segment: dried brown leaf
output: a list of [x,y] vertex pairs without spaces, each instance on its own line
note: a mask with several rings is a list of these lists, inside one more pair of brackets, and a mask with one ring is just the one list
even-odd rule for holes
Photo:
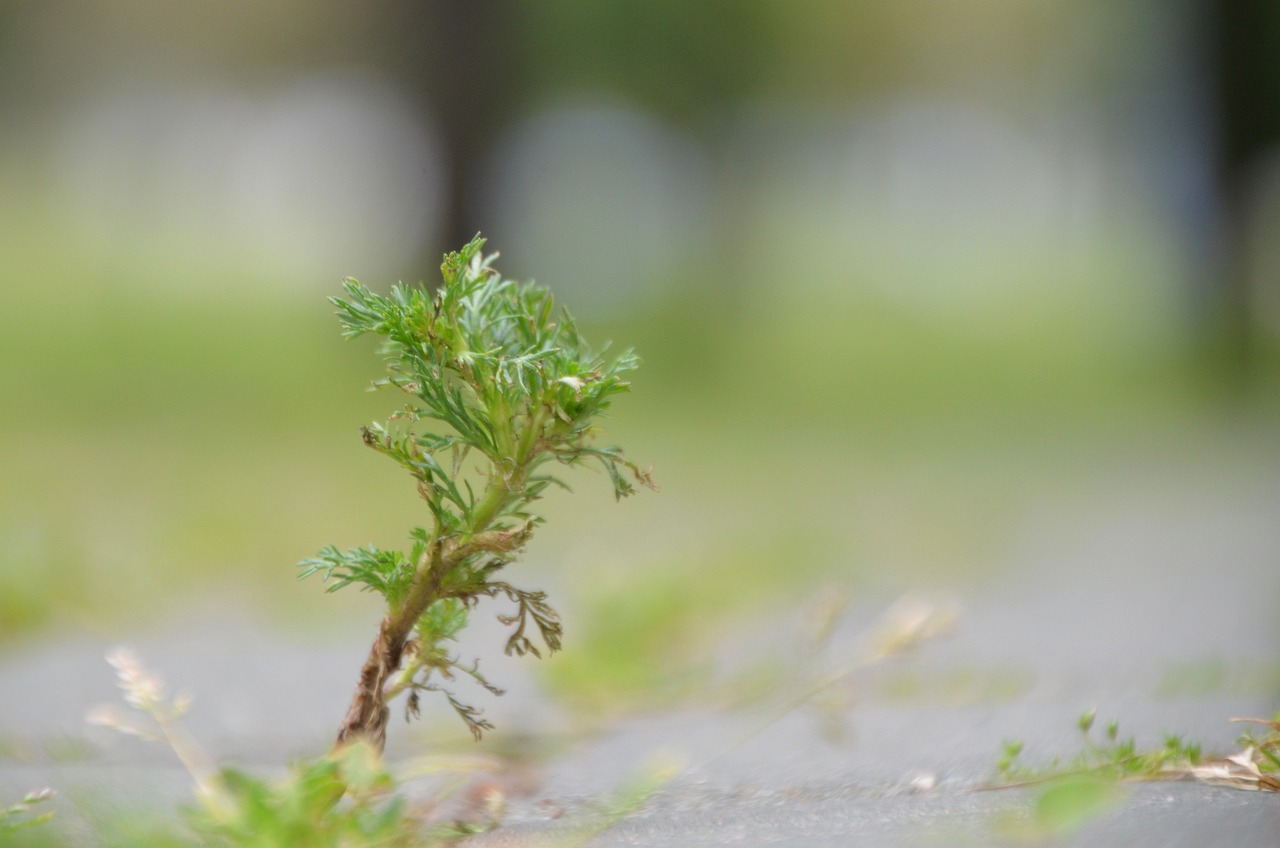
[[1251,746],[1245,750],[1218,760],[1214,760],[1187,767],[1186,773],[1197,780],[1209,784],[1250,791],[1280,791],[1280,781],[1273,775],[1261,772],[1255,758],[1255,748]]

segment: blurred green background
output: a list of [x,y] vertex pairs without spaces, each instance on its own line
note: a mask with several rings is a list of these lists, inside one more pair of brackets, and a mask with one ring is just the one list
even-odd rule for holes
[[323,598],[318,585],[296,586],[294,563],[327,543],[396,545],[425,514],[406,478],[361,447],[357,426],[386,412],[392,399],[362,391],[378,368],[370,346],[341,341],[326,298],[348,274],[382,290],[395,280],[436,282],[440,254],[483,230],[507,274],[548,284],[598,338],[636,346],[646,362],[615,414],[609,436],[655,470],[664,491],[615,506],[604,481],[581,475],[574,496],[557,495],[516,581],[558,591],[568,618],[568,651],[552,675],[580,694],[594,685],[641,689],[705,634],[832,584],[858,592],[963,586],[988,573],[1029,514],[1117,461],[1213,469],[1275,460],[1280,292],[1279,22],[1267,3],[821,0],[489,0],[176,4],[145,0],[0,2],[0,363],[0,640],[12,647],[75,630],[120,637],[213,603],[307,633],[335,627],[370,636],[374,609],[364,597]]

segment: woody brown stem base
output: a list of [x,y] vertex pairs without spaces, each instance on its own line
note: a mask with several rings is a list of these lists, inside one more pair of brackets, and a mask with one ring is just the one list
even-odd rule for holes
[[340,747],[358,740],[367,743],[380,753],[384,750],[389,709],[385,703],[384,687],[386,680],[399,668],[406,640],[405,634],[396,638],[393,620],[389,617],[382,620],[378,637],[362,667],[354,696],[338,733],[334,747]]
[[389,712],[386,702],[385,683],[400,667],[406,646],[419,616],[438,599],[444,575],[458,559],[444,555],[441,544],[437,541],[424,555],[419,565],[412,589],[400,608],[382,620],[378,635],[362,667],[356,689],[335,741],[335,749],[356,741],[363,741],[380,753],[384,750]]
[[[384,750],[388,715],[386,683],[400,669],[406,647],[420,616],[441,597],[445,577],[454,568],[475,554],[508,555],[522,548],[531,533],[532,524],[527,522],[519,527],[502,530],[489,530],[477,533],[461,544],[451,540],[436,539],[417,563],[416,575],[408,595],[400,606],[382,620],[378,637],[362,667],[357,687],[336,739],[335,748],[358,740],[363,741],[380,753]],[[490,486],[486,500],[477,511],[477,526],[485,528],[502,504],[509,481],[500,480]],[[512,477],[518,482],[524,478],[521,471]]]

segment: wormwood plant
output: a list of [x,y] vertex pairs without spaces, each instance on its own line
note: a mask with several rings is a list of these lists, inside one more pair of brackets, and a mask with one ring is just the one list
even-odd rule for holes
[[337,737],[337,745],[362,739],[380,751],[384,747],[390,700],[407,691],[406,717],[418,714],[420,693],[439,690],[477,738],[491,726],[479,710],[460,701],[441,685],[462,673],[499,695],[474,663],[464,665],[448,648],[481,598],[504,598],[515,610],[498,618],[513,629],[504,648],[508,654],[541,656],[534,636],[552,653],[561,647],[561,621],[543,592],[520,589],[498,576],[525,546],[541,519],[530,510],[549,485],[567,486],[551,472],[555,467],[595,463],[606,471],[618,499],[635,492],[635,483],[654,488],[648,471],[624,458],[620,448],[595,446],[596,421],[628,386],[621,376],[639,365],[631,350],[610,359],[585,343],[568,311],[556,310],[551,294],[539,286],[503,279],[481,252],[484,242],[479,236],[442,262],[443,285],[434,296],[417,287],[397,286],[384,298],[350,278],[344,282],[345,296],[332,298],[345,336],[379,335],[388,375],[374,384],[398,390],[408,399],[387,419],[361,428],[362,442],[409,472],[430,516],[428,525],[411,529],[408,551],[328,547],[301,563],[301,577],[320,573],[331,592],[354,583],[382,595],[388,605]]

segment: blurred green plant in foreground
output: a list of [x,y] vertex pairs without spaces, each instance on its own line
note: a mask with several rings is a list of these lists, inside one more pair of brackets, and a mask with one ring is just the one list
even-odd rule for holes
[[[97,708],[89,717],[90,722],[149,740],[168,743],[196,783],[196,806],[183,810],[186,828],[195,839],[166,823],[144,828],[133,837],[148,845],[215,845],[284,848],[291,846],[403,846],[431,844],[432,832],[401,795],[394,794],[400,782],[389,773],[378,753],[365,743],[348,744],[324,757],[296,763],[286,778],[273,783],[232,768],[216,769],[198,745],[183,732],[178,723],[190,706],[189,697],[169,697],[162,681],[142,665],[140,658],[130,650],[116,649],[107,658],[116,671],[125,702],[144,717],[117,709],[112,705]],[[476,762],[449,760],[435,765],[436,770],[455,768],[475,770]],[[433,835],[444,837],[447,829]]]
[[[129,649],[114,649],[108,656],[130,711],[106,704],[90,713],[89,722],[171,747],[195,782],[195,804],[181,808],[181,818],[144,816],[121,824],[110,820],[96,822],[95,844],[180,848],[197,845],[233,848],[353,848],[451,845],[460,838],[497,828],[505,807],[504,792],[494,789],[475,798],[463,791],[467,778],[500,770],[499,762],[488,756],[427,755],[389,766],[378,751],[361,739],[338,747],[325,756],[293,763],[285,777],[269,781],[231,767],[216,768],[197,743],[185,734],[179,724],[192,702],[187,696],[170,697],[163,682]],[[678,763],[658,757],[603,800],[590,815],[569,820],[551,831],[549,845],[580,845],[630,814],[678,773]],[[37,818],[21,818],[32,804],[49,798],[51,790],[30,794],[22,804],[0,812],[0,837],[16,833],[14,845],[79,845],[84,843],[57,826],[16,834],[51,820],[52,812]],[[410,782],[429,776],[445,780],[410,795]],[[466,804],[450,806],[449,802],[461,799]]]

